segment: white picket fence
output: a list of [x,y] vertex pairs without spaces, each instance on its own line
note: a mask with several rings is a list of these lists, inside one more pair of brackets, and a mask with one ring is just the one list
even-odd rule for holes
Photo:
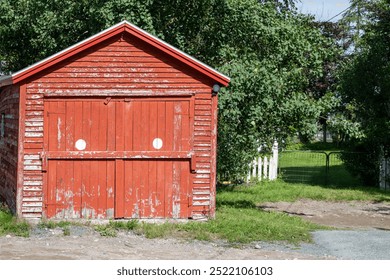
[[255,178],[260,181],[264,179],[273,180],[277,179],[278,161],[278,143],[275,141],[272,148],[272,155],[268,156],[259,157],[253,160],[253,162],[249,164],[249,171],[247,175],[247,183],[248,183]]
[[385,190],[390,190],[390,158],[385,158],[383,157],[380,163],[380,175],[379,179],[380,189]]

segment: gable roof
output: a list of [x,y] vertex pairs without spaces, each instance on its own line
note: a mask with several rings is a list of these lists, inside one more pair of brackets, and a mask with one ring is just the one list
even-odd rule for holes
[[159,49],[165,53],[179,60],[194,69],[202,73],[223,86],[227,86],[230,81],[230,78],[182,51],[163,41],[127,21],[123,21],[107,29],[57,53],[21,70],[9,76],[0,77],[0,86],[15,84],[24,80],[31,76],[44,70],[72,56],[114,36],[123,32],[126,32]]

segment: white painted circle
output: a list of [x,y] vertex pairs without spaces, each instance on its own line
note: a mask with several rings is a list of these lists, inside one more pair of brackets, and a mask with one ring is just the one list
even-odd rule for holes
[[84,151],[86,147],[86,143],[85,140],[81,139],[80,139],[76,141],[75,145],[76,149],[82,151],[83,149]]
[[161,149],[163,145],[163,143],[162,139],[158,138],[155,138],[153,141],[153,147],[156,149]]

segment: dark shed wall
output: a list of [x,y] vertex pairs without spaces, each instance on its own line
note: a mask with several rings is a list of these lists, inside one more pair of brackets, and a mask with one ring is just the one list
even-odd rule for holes
[[193,148],[196,154],[196,174],[191,174],[192,201],[193,217],[213,215],[213,210],[209,207],[214,204],[215,171],[213,167],[216,163],[212,158],[215,152],[213,142],[216,137],[214,108],[211,93],[212,81],[165,54],[161,51],[149,45],[134,37],[126,35],[114,37],[103,43],[96,46],[45,71],[28,82],[26,86],[26,107],[24,142],[24,174],[22,208],[22,216],[28,218],[41,217],[45,208],[42,202],[44,183],[40,154],[44,147],[44,100],[49,100],[50,96],[56,99],[69,95],[73,98],[83,98],[97,96],[113,96],[117,95],[128,96],[155,96],[189,94],[195,94],[194,101],[194,114]]
[[0,136],[0,195],[5,201],[10,208],[12,212],[16,213],[16,200],[17,178],[18,140],[18,129],[19,107],[19,87],[15,86],[7,86],[0,89],[0,122],[2,117],[4,120],[4,130]]

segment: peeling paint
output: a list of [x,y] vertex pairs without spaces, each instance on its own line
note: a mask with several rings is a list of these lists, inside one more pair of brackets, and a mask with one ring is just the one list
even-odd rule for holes
[[109,187],[108,189],[107,187],[107,194],[108,198],[113,198],[114,196],[114,194],[113,187]]
[[57,121],[57,139],[58,143],[57,148],[60,149],[61,147],[61,137],[62,139],[61,126],[62,122],[60,118],[58,118]]
[[109,219],[114,218],[114,212],[115,212],[113,208],[110,208],[106,209],[106,219]]

